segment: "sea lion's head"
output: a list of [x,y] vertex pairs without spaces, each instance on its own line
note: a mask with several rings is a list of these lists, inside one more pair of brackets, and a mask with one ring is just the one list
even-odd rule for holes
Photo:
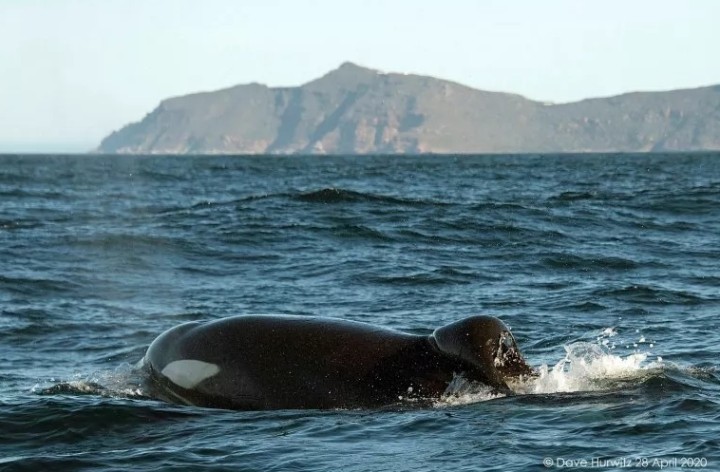
[[436,329],[431,337],[442,352],[455,356],[470,365],[473,369],[465,374],[501,390],[509,392],[508,380],[515,379],[525,375],[532,375],[533,371],[520,352],[515,339],[506,325],[500,319],[490,316],[473,316]]

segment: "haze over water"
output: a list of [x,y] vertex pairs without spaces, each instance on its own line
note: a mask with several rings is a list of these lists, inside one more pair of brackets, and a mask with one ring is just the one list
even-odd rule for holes
[[[720,153],[659,155],[443,156],[397,157],[226,157],[0,156],[0,425],[0,470],[150,470],[518,470],[553,468],[601,470],[719,468],[720,398],[718,315],[720,311]],[[528,361],[542,372],[538,380],[513,386],[518,395],[495,398],[482,388],[457,382],[431,409],[404,404],[380,410],[236,412],[170,405],[144,397],[141,375],[133,367],[157,334],[180,322],[250,313],[283,313],[341,317],[423,334],[470,314],[493,314],[509,324]]]

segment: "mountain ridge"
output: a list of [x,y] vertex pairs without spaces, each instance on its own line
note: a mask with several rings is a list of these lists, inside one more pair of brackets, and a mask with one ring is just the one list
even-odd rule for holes
[[345,62],[336,69],[297,87],[270,87],[257,83],[241,84],[214,91],[199,92],[165,99],[140,121],[128,125],[104,138],[98,150],[104,153],[161,154],[373,154],[545,152],[633,152],[720,150],[720,85],[656,92],[635,91],[608,97],[589,98],[574,102],[551,104],[537,101],[512,93],[478,90],[459,83],[415,74],[387,73]]

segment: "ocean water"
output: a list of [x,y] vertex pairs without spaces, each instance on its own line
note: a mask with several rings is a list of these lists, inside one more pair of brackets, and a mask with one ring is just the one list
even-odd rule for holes
[[[0,156],[0,470],[66,470],[451,471],[602,470],[720,470],[720,154],[631,155],[352,157]],[[368,410],[242,412],[171,405],[147,397],[136,364],[155,335],[183,321],[249,314],[280,313],[340,317],[422,334],[471,314],[493,314],[510,325],[526,358],[541,373],[537,379],[513,385],[516,396],[494,396],[478,386],[455,384],[431,408],[396,407]]]

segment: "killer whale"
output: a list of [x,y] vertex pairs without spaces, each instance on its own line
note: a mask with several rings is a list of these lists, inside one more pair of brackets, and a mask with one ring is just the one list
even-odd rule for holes
[[355,408],[386,406],[409,400],[420,402],[440,398],[456,375],[486,384],[500,392],[511,393],[506,382],[509,378],[530,374],[532,370],[524,360],[513,336],[503,322],[492,316],[472,316],[439,328],[429,335],[410,334],[365,323],[329,318],[282,315],[244,315],[203,322],[188,322],[165,331],[151,343],[142,361],[148,375],[148,392],[152,397],[174,403],[238,410]]

